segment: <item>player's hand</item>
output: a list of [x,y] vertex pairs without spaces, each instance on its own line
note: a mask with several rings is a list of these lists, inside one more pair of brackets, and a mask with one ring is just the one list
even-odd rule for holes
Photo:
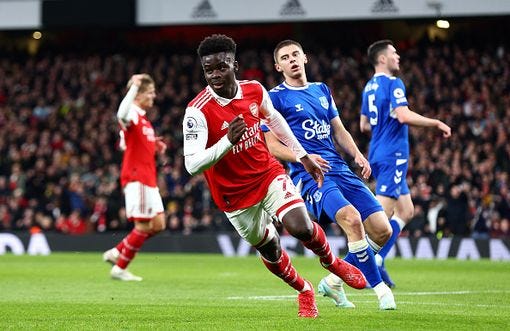
[[308,154],[303,157],[300,160],[306,170],[318,184],[319,189],[322,185],[324,180],[324,174],[319,165],[318,165]]
[[364,179],[368,179],[370,177],[371,173],[371,168],[369,163],[367,159],[360,153],[359,153],[355,156],[354,160],[357,165],[361,168],[361,175]]
[[440,130],[443,132],[443,137],[446,138],[450,137],[451,135],[451,128],[443,122],[439,121],[438,128]]
[[314,162],[318,164],[323,172],[324,173],[328,173],[331,168],[331,167],[328,161],[322,158],[320,155],[316,154],[308,154],[308,155]]
[[136,74],[132,76],[131,79],[133,83],[133,85],[140,87],[139,86],[141,85],[142,79],[144,75],[142,74]]
[[228,132],[227,136],[230,142],[234,145],[238,142],[244,133],[245,133],[247,125],[242,116],[243,115],[237,115],[229,124]]
[[162,137],[156,137],[156,150],[159,154],[163,155],[166,151],[167,147],[167,144],[164,142]]

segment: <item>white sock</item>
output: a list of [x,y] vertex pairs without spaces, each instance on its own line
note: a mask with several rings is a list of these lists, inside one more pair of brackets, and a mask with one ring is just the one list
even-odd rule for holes
[[383,262],[383,258],[378,254],[377,254],[373,257],[375,257],[375,261],[377,266],[380,267],[382,266]]
[[371,247],[375,254],[379,252],[381,248],[377,243],[372,240],[371,239],[368,235],[366,235],[366,239],[370,247]]
[[397,216],[394,215],[390,218],[393,220],[397,222],[399,226],[400,230],[401,230],[405,227],[406,223],[406,222]]
[[362,240],[352,242],[348,242],[348,248],[349,252],[354,253],[356,253],[366,249],[368,247],[368,243],[366,239],[360,239]]
[[310,290],[311,290],[310,284],[306,281],[303,283],[305,283],[303,289],[300,291],[298,291],[302,293]]

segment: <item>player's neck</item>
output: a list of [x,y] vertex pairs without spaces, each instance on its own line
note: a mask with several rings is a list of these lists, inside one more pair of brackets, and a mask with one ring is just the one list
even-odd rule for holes
[[134,100],[133,103],[135,105],[139,108],[143,110],[145,110],[143,106],[136,100]]
[[306,77],[296,78],[292,78],[286,77],[285,79],[285,83],[290,86],[293,87],[302,87],[306,86],[308,82],[307,81]]
[[394,75],[386,68],[376,67],[375,70],[375,74],[384,74],[390,76]]

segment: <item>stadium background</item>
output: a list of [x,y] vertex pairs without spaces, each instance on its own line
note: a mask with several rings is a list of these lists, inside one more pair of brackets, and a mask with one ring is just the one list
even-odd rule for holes
[[[148,245],[147,250],[194,251],[220,251],[227,255],[246,252],[222,214],[212,205],[203,177],[189,177],[183,169],[181,127],[183,111],[190,98],[205,85],[195,50],[201,39],[212,33],[226,33],[238,42],[239,78],[260,80],[268,89],[281,80],[273,69],[272,48],[281,39],[292,38],[301,41],[311,61],[307,69],[310,81],[325,81],[331,86],[345,124],[362,150],[366,151],[368,139],[359,133],[358,122],[361,87],[372,72],[364,56],[367,45],[380,38],[391,38],[396,42],[402,58],[402,77],[408,87],[409,101],[413,109],[425,115],[440,118],[453,127],[453,137],[447,142],[431,131],[411,129],[412,161],[408,177],[417,213],[399,240],[396,253],[401,256],[438,256],[445,239],[454,239],[447,254],[468,257],[482,256],[508,260],[510,229],[510,145],[508,141],[510,122],[510,104],[509,5],[502,1],[435,2],[383,0],[343,1],[341,10],[327,10],[339,5],[334,1],[259,1],[265,15],[249,20],[252,8],[234,7],[232,17],[226,11],[232,3],[228,1],[190,1],[185,5],[176,1],[50,1],[14,0],[0,2],[0,232],[0,251],[30,252],[33,235],[41,231],[52,250],[101,250],[110,246],[129,226],[124,217],[123,200],[118,181],[121,153],[118,148],[118,129],[114,115],[124,92],[125,83],[132,73],[148,72],[156,79],[158,94],[152,122],[170,147],[165,158],[160,160],[159,186],[167,209],[168,231]],[[433,252],[418,253],[419,238],[426,238]],[[449,18],[450,30],[440,29],[434,25],[437,18]],[[339,236],[338,249],[345,248],[339,228],[331,227],[328,234]],[[452,4],[472,11],[449,13]],[[172,12],[168,21],[162,21],[163,9]],[[44,244],[34,248],[33,253],[45,253]],[[148,17],[159,9],[159,14],[153,22]],[[367,9],[365,14],[356,12],[357,7]]]

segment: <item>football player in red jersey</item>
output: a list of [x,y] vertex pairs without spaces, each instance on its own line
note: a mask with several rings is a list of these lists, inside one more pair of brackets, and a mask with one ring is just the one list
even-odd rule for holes
[[305,246],[319,256],[322,266],[342,278],[352,287],[364,288],[367,282],[359,269],[338,258],[333,254],[322,229],[309,219],[303,200],[281,164],[270,154],[261,134],[260,123],[264,122],[295,154],[297,158],[320,186],[324,178],[321,167],[311,159],[292,133],[284,119],[274,108],[265,88],[258,81],[238,81],[235,76],[239,66],[235,59],[236,45],[232,39],[224,35],[212,35],[201,42],[197,50],[208,86],[197,95],[188,105],[183,122],[184,153],[186,170],[192,175],[203,173],[206,179],[214,201],[219,208],[224,211],[229,220],[243,238],[259,251],[266,267],[298,292],[299,316],[313,318],[318,316],[313,286],[299,275],[291,263],[289,256],[281,247],[279,237],[272,220],[282,223],[288,233],[300,240]]
[[157,186],[156,161],[156,153],[164,153],[167,145],[157,136],[150,122],[146,116],[146,112],[153,106],[156,95],[154,80],[147,74],[138,74],[132,76],[128,83],[128,91],[118,109],[117,116],[121,129],[121,146],[124,150],[120,181],[124,191],[126,208],[126,215],[129,220],[134,222],[134,228],[117,246],[103,253],[103,260],[113,264],[111,271],[112,278],[127,281],[142,281],[141,277],[133,275],[126,268],[146,240],[165,229],[165,220],[163,202]]

